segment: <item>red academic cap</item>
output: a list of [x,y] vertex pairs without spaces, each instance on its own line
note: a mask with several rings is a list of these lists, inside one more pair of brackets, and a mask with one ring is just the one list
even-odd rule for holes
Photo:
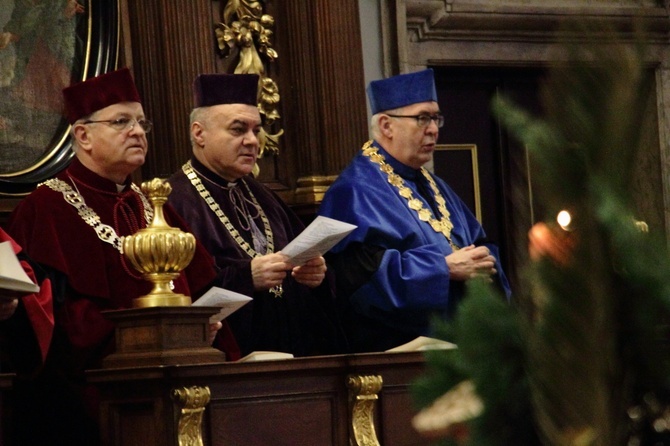
[[257,102],[259,76],[256,74],[201,74],[195,80],[193,84],[194,104],[195,108],[211,106],[223,104],[244,104],[256,106]]
[[129,71],[126,67],[122,69],[100,75],[72,85],[63,89],[63,94],[67,119],[72,124],[77,120],[103,108],[121,102],[142,102]]

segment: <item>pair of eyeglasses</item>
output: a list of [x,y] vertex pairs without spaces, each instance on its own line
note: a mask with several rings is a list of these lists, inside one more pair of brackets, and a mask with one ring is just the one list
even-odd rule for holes
[[114,120],[88,120],[83,122],[83,124],[104,123],[108,125],[114,129],[120,132],[133,129],[136,124],[137,124],[143,129],[145,133],[149,133],[152,129],[153,125],[151,121],[146,119],[142,119],[138,120],[133,118],[119,118]]
[[444,116],[440,114],[431,115],[424,113],[425,114],[413,115],[397,115],[387,114],[387,116],[397,118],[411,118],[416,120],[418,126],[422,128],[426,127],[432,122],[430,121],[435,121],[438,128],[443,127],[444,123]]

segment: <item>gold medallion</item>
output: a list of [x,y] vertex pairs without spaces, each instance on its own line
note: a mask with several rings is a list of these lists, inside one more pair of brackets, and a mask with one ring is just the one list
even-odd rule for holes
[[419,219],[426,222],[430,221],[431,217],[431,212],[428,210],[424,208],[418,210]]
[[[408,200],[408,205],[410,209],[417,211],[421,211],[421,210],[429,212],[424,207],[423,209],[423,205],[422,201],[416,198],[412,198]],[[421,212],[419,212],[419,215],[421,215]]]

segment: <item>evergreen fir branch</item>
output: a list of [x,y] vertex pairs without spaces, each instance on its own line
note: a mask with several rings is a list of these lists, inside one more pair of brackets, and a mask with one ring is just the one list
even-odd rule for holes
[[[572,228],[579,240],[569,268],[562,268],[548,260],[532,266],[533,280],[542,295],[541,317],[529,336],[529,372],[535,413],[546,444],[579,444],[610,445],[625,444],[628,438],[626,412],[639,396],[642,379],[658,389],[660,375],[667,374],[667,369],[654,378],[652,365],[659,355],[650,355],[657,345],[653,332],[666,305],[664,296],[649,287],[656,284],[659,290],[667,290],[667,278],[655,282],[628,259],[638,259],[643,252],[642,238],[635,231],[630,209],[630,178],[643,127],[636,118],[644,115],[648,86],[642,72],[643,60],[642,48],[625,45],[593,46],[570,45],[568,49],[570,63],[554,70],[543,95],[547,113],[546,126],[559,136],[560,144],[538,145],[528,136],[540,125],[527,118],[525,127],[517,126],[519,139],[527,143],[540,172],[541,196],[551,213],[567,207],[576,218]],[[665,269],[667,258],[655,256],[657,268]],[[499,111],[504,120],[510,104],[499,104]],[[644,275],[636,279],[629,274],[634,271]]]
[[456,343],[459,347],[455,350],[426,352],[428,369],[425,375],[414,384],[414,395],[420,406],[425,406],[434,400],[436,395],[442,395],[467,378],[474,382],[477,393],[487,403],[483,414],[471,422],[472,429],[469,444],[480,446],[507,444],[520,444],[531,446],[537,442],[530,412],[528,389],[524,376],[524,347],[519,316],[510,305],[487,284],[480,281],[471,281],[468,285],[467,295],[453,323],[436,321],[436,336]]

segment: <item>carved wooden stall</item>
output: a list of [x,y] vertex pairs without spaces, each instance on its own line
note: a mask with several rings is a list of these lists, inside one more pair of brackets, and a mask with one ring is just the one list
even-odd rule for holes
[[103,435],[110,445],[193,445],[202,444],[214,446],[250,445],[296,446],[361,445],[384,445],[403,446],[429,444],[411,427],[411,419],[414,414],[410,391],[411,382],[424,370],[423,354],[416,352],[348,355],[291,359],[287,360],[100,369],[89,372],[89,379],[97,385],[102,394],[101,415]]
[[[147,162],[141,171],[144,177],[166,177],[178,169],[190,155],[188,135],[188,114],[192,106],[191,85],[197,74],[221,72],[261,72],[278,94],[277,116],[269,120],[275,123],[266,127],[269,135],[281,134],[259,162],[261,180],[302,213],[313,213],[327,187],[353,156],[367,137],[367,127],[358,0],[270,1],[265,2],[212,0],[148,2],[133,0],[120,0],[123,23],[123,62],[132,68],[147,114],[154,122]],[[267,122],[270,115],[260,108]],[[245,58],[238,57],[245,50]]]

